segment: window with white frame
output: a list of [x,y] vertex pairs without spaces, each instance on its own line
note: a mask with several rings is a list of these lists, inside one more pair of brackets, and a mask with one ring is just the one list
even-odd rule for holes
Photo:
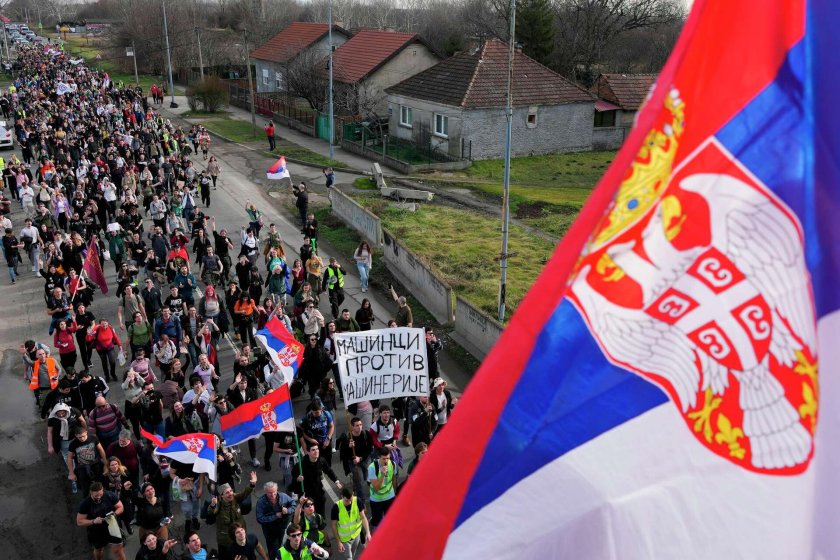
[[444,137],[448,137],[448,116],[440,114],[435,114],[434,134],[440,136]]
[[267,86],[269,83],[269,73],[268,69],[262,69],[262,81],[263,85]]
[[275,87],[278,91],[283,89],[283,76],[281,72],[275,72]]
[[400,125],[410,128],[412,128],[413,124],[413,117],[412,108],[402,105],[400,107]]

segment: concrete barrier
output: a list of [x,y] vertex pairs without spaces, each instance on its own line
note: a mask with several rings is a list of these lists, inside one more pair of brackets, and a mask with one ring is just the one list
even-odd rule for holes
[[456,297],[455,318],[455,328],[451,336],[473,356],[480,360],[484,359],[500,336],[504,327],[497,320],[460,297]]
[[382,232],[381,221],[378,217],[361,206],[336,188],[329,189],[329,196],[332,207],[332,212],[339,216],[346,224],[359,232],[361,236],[370,243],[373,248],[382,246]]
[[399,242],[396,238],[383,228],[382,230],[384,259],[392,273],[435,318],[440,324],[450,324],[453,319],[453,295],[452,288],[415,255]]

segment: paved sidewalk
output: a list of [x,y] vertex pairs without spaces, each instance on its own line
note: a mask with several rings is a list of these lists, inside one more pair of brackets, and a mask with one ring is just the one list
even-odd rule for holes
[[[287,140],[300,146],[327,157],[329,156],[329,144],[323,140],[308,135],[296,130],[275,123],[278,138]],[[343,163],[349,168],[370,174],[373,161],[350,152],[337,145],[334,149],[334,159]],[[169,108],[169,97],[166,98],[163,109],[166,111],[180,116],[190,110],[185,96],[174,96],[179,107],[174,109]],[[234,119],[250,123],[252,114],[248,111],[231,105],[226,110],[229,116]],[[257,138],[266,149],[268,147],[263,128],[268,122],[269,118],[256,113],[255,118],[258,129]],[[383,173],[393,175],[401,175],[397,171],[380,164]]]

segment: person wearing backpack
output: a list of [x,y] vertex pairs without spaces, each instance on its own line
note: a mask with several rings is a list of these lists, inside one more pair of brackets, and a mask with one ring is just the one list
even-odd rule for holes
[[368,469],[368,479],[370,486],[370,495],[371,517],[370,524],[374,529],[379,525],[395,499],[395,466],[390,457],[390,450],[384,446],[377,449],[377,460],[372,462]]

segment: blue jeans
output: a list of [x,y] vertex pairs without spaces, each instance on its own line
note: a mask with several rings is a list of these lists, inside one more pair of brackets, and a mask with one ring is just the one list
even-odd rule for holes
[[369,265],[366,263],[357,262],[357,266],[359,274],[360,282],[362,289],[367,290],[368,288],[369,271],[370,269]]

